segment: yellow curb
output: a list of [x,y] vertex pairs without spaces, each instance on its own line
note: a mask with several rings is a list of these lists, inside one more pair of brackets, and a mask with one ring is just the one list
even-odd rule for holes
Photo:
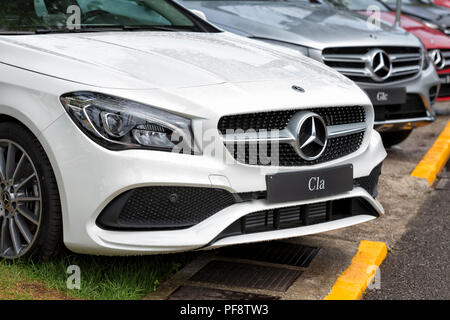
[[434,182],[438,173],[443,169],[450,157],[450,122],[448,122],[446,126],[431,148],[419,163],[415,169],[411,174],[411,176],[421,178],[425,178],[431,186]]
[[363,240],[359,246],[358,251],[352,260],[352,262],[348,269],[342,273],[333,286],[330,294],[324,300],[360,300],[368,285],[374,278],[377,268],[381,265],[387,254],[387,248],[384,242],[379,242],[367,241]]

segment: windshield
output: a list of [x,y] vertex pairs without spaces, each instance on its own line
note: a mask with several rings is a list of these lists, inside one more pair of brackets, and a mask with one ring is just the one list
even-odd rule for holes
[[373,7],[374,6],[378,7],[380,11],[390,11],[384,4],[379,1],[375,0],[326,0],[330,3],[337,8],[340,9],[355,11],[364,11],[369,9],[369,7]]
[[11,1],[3,1],[0,12],[0,33],[43,32],[55,31],[60,32],[101,30],[105,29],[136,30],[140,29],[153,30],[164,30],[171,31],[175,30],[198,31],[203,31],[210,25],[201,22],[182,7],[169,0],[37,0],[15,0]]
[[[427,6],[433,6],[433,1],[431,0],[402,0],[402,4],[412,5]],[[383,0],[383,2],[384,2],[391,5],[396,5],[396,0]]]

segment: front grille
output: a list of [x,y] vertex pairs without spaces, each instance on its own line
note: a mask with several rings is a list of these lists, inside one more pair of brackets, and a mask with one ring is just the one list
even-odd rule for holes
[[[323,50],[322,55],[324,63],[357,82],[364,83],[382,83],[393,82],[412,78],[416,76],[420,73],[422,65],[422,54],[420,48],[410,47],[346,47],[342,48],[327,48]],[[392,63],[392,72],[390,77],[383,81],[378,81],[373,79],[371,70],[370,53],[377,49],[380,49],[386,52],[389,56]]]
[[363,214],[377,216],[379,215],[369,203],[363,198],[350,198],[331,201],[269,210],[265,210],[249,214],[236,221],[221,233],[214,241],[217,241],[226,237],[277,230],[293,228],[304,226],[309,226]]
[[321,157],[313,161],[305,160],[299,156],[293,147],[289,144],[279,144],[278,148],[272,152],[270,144],[263,146],[268,150],[260,151],[260,146],[256,143],[246,143],[240,146],[237,143],[233,144],[225,144],[228,150],[238,162],[250,165],[267,166],[279,166],[283,167],[294,166],[308,166],[326,162],[341,158],[355,152],[361,147],[365,135],[364,131],[353,134],[334,138],[330,138],[325,151]]
[[[441,86],[438,97],[441,98],[445,98],[450,97],[450,72],[446,73],[440,73],[439,75],[441,82]],[[447,63],[450,63],[450,58],[449,56],[449,62]]]
[[272,130],[281,130],[285,128],[292,117],[299,111],[308,111],[313,112],[321,116],[324,120],[327,126],[338,125],[362,122],[366,121],[366,115],[364,107],[358,106],[351,106],[347,107],[317,108],[301,110],[290,110],[254,113],[236,115],[224,116],[219,120],[218,129],[222,134],[226,134],[228,130],[236,131],[237,130],[242,130],[244,131],[253,130],[257,132],[263,130],[269,131]]
[[450,97],[450,83],[446,84],[442,84],[439,93],[439,98],[446,98]]
[[419,95],[409,94],[407,96],[407,100],[405,104],[390,105],[382,106],[374,106],[375,116],[375,121],[378,122],[393,120],[411,119],[416,118],[427,117],[427,111],[424,103],[422,99]]
[[[226,148],[236,161],[249,165],[268,166],[279,166],[283,167],[292,166],[312,165],[331,161],[348,155],[358,150],[361,146],[365,136],[365,131],[361,131],[356,133],[350,133],[340,136],[329,137],[327,146],[321,157],[312,161],[308,161],[301,158],[291,143],[281,140],[279,144],[275,144],[263,142],[261,143],[257,140],[252,142],[233,140],[224,141]],[[220,119],[218,125],[219,132],[224,135],[234,132],[256,132],[277,130],[281,131],[287,127],[289,123],[296,113],[303,111],[307,111],[315,113],[322,117],[327,127],[366,123],[366,112],[364,107],[358,106],[351,106],[349,107],[315,108],[310,109],[275,111],[225,116]]]
[[233,205],[236,201],[233,195],[225,190],[208,188],[181,187],[169,186],[159,186],[140,188],[126,192],[114,200],[102,213],[97,221],[99,225],[107,229],[143,229],[147,230],[156,229],[170,229],[187,228],[197,224],[229,206]]
[[444,56],[445,62],[445,66],[441,69],[445,69],[450,68],[450,50],[448,49],[444,49],[442,50],[441,51],[443,58]]

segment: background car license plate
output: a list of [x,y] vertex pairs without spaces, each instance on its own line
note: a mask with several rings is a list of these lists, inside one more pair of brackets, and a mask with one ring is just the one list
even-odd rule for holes
[[345,165],[337,167],[319,170],[315,170],[302,172],[284,173],[266,176],[267,190],[267,202],[274,203],[294,201],[299,201],[329,196],[342,193],[353,189],[353,165]]
[[402,104],[406,103],[406,88],[402,87],[403,88],[389,88],[369,89],[365,89],[365,91],[371,100],[373,105],[385,105]]

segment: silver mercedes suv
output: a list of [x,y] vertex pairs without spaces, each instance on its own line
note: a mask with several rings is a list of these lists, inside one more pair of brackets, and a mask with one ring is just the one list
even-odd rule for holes
[[183,4],[196,11],[201,16],[205,15],[209,21],[228,31],[298,51],[335,69],[356,82],[366,91],[374,106],[376,115],[375,122],[376,128],[381,134],[386,147],[397,144],[406,139],[414,128],[434,121],[433,104],[440,86],[440,82],[434,68],[430,62],[425,48],[419,39],[402,29],[381,22],[378,26],[367,22],[367,17],[355,13],[340,11],[328,3],[317,0],[291,0],[287,1],[265,0],[234,0],[210,1],[184,0]]

